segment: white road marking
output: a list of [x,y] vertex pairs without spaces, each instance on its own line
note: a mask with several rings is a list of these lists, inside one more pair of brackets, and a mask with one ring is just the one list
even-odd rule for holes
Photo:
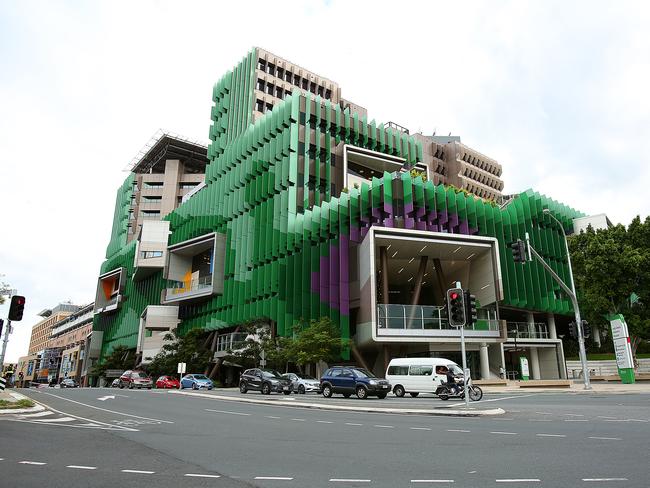
[[588,420],[586,419],[564,419],[565,422],[588,422]]
[[448,432],[457,432],[464,433],[468,433],[472,432],[470,430],[458,429],[447,429]]
[[474,474],[478,472],[475,470],[471,471],[469,471],[468,474]]
[[253,479],[260,480],[275,480],[290,481],[294,479],[291,477],[283,477],[263,476],[257,476]]
[[597,482],[616,481],[628,481],[628,479],[626,478],[585,478],[587,479],[582,479],[582,481],[587,482]]
[[[493,399],[481,400],[481,403],[500,401],[511,399],[521,398],[539,395],[542,393],[530,393],[532,394],[519,395],[506,397],[494,398]],[[460,402],[455,404],[449,405],[452,406],[461,406],[466,404],[464,402]]]
[[39,466],[48,464],[44,462],[24,461],[20,461],[19,464],[33,465],[37,465]]
[[511,432],[504,432],[498,431],[494,431],[489,433],[492,433],[490,434],[505,435],[517,435],[517,433]]
[[621,438],[607,437],[588,437],[589,439],[604,440],[622,440]]
[[296,418],[292,418],[289,420],[295,421],[304,422],[305,420],[306,419]]
[[415,480],[410,480],[412,484],[413,483],[454,483],[454,480],[434,479],[424,479],[420,480],[414,479]]
[[218,478],[222,477],[220,475],[200,474],[199,474],[188,473],[183,475],[186,477],[190,477],[209,478]]
[[534,412],[534,413],[542,415],[553,415],[552,413],[548,412]]
[[[74,400],[50,393],[42,392],[38,392],[42,394],[51,396],[67,401],[87,407],[119,415],[147,420],[159,421],[159,422],[172,424],[175,422],[163,420],[144,417],[132,414],[125,413],[111,410],[87,404]],[[55,409],[49,408],[51,409],[56,411]],[[83,420],[89,420],[88,418]]]
[[363,426],[363,424],[357,423],[345,423],[345,425],[354,426]]
[[205,409],[205,411],[228,414],[244,416],[249,416],[252,414],[248,413],[234,412],[230,411],[226,411],[210,409]]
[[500,479],[494,480],[498,483],[508,483],[527,482],[539,482],[542,480],[538,479],[528,478],[530,479]]
[[394,428],[394,426],[386,425],[379,425],[375,424],[374,427],[381,428]]
[[265,418],[274,419],[279,419],[282,417],[272,416],[265,416]]
[[100,401],[105,401],[109,399],[115,399],[115,396],[113,395],[107,395],[109,396],[99,397],[96,399]]
[[67,468],[77,469],[88,470],[94,470],[98,468],[91,466],[72,465],[68,465]]
[[317,420],[316,423],[331,424],[334,422],[330,421]]
[[410,427],[410,430],[416,430],[431,431],[431,428],[419,427]]
[[568,413],[564,414],[565,416],[580,417],[585,417],[585,415],[581,414],[573,414]]
[[566,437],[566,435],[556,434],[536,434],[536,436],[543,437],[562,437],[562,438]]
[[74,421],[75,419],[71,417],[60,417],[62,418],[44,419],[33,419],[32,422],[46,423],[59,422],[67,422]]
[[126,473],[145,474],[152,474],[156,473],[154,471],[136,470],[135,470],[124,469],[120,471]]
[[29,414],[24,414],[18,415],[22,418],[31,418],[42,417],[52,415],[55,413],[51,411],[42,411],[44,412],[40,412]]
[[536,422],[550,422],[553,420],[547,419],[529,419],[529,421]]
[[597,416],[597,418],[604,419],[617,419],[616,417],[606,416]]
[[515,419],[513,418],[495,418],[491,420],[504,421],[512,421]]
[[338,482],[365,483],[369,483],[372,481],[369,479],[343,479],[333,478],[328,480],[330,481],[328,482]]
[[632,422],[643,422],[645,423],[650,422],[650,420],[636,419],[626,419],[627,421]]

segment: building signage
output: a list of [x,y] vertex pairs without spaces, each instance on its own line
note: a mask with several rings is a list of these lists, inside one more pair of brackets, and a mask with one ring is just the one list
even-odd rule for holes
[[522,380],[526,381],[529,379],[530,375],[529,370],[529,366],[527,358],[522,356],[522,357],[518,358],[520,359],[520,364],[521,374]]
[[615,319],[610,321],[613,341],[617,341],[616,340],[629,337],[627,325],[623,319],[622,315],[617,315]]
[[628,327],[622,314],[609,316],[617,364],[619,375],[623,383],[634,383],[635,379],[634,372],[634,364],[630,341]]

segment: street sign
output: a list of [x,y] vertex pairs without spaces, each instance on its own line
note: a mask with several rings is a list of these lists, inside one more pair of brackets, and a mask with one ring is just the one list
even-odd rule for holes
[[529,370],[529,366],[527,358],[522,356],[522,357],[518,358],[520,359],[520,364],[522,380],[527,381],[529,380],[530,374]]
[[177,372],[179,374],[185,374],[186,370],[186,363],[182,362],[181,362],[178,363]]
[[633,358],[630,341],[628,327],[622,314],[609,316],[618,370],[622,383],[630,384],[635,382],[634,367]]

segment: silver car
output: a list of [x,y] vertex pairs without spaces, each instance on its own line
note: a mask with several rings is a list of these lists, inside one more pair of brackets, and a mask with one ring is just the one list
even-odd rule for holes
[[281,375],[285,378],[289,379],[292,383],[293,387],[293,391],[301,394],[305,394],[307,392],[313,392],[320,393],[320,384],[319,380],[315,378],[308,375],[296,373],[288,373]]

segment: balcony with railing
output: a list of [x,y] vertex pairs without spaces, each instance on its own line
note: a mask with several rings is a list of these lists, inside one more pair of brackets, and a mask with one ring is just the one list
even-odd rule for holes
[[513,322],[508,321],[507,324],[508,340],[512,341],[516,338],[517,340],[528,339],[550,339],[547,323],[541,323]]
[[168,280],[168,286],[165,291],[165,302],[170,302],[199,297],[212,294],[213,284],[212,279],[213,275],[208,275],[188,281],[184,281]]
[[[460,336],[460,330],[449,325],[445,307],[396,304],[377,304],[377,336],[388,336],[453,337]],[[499,320],[489,317],[485,319],[480,319],[473,325],[465,328],[466,335],[481,337],[500,337]]]

